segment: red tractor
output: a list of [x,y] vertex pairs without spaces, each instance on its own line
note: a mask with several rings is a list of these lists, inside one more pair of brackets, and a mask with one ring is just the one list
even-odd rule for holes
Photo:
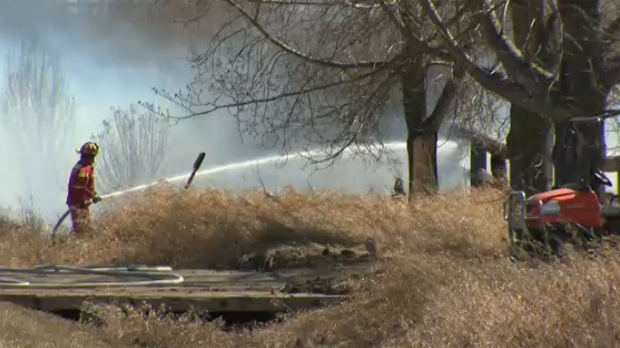
[[578,125],[602,123],[607,118],[620,115],[620,110],[607,110],[595,115],[574,118],[569,121],[562,140],[563,148],[555,153],[555,163],[568,163],[563,169],[579,175],[575,182],[527,197],[523,191],[512,191],[504,207],[504,218],[507,222],[511,247],[534,253],[542,252],[557,255],[564,243],[569,242],[579,249],[593,243],[601,243],[603,236],[620,233],[620,198],[616,195],[611,196],[607,204],[601,204],[604,200],[602,196],[603,186],[612,186],[611,182],[600,169],[585,165],[582,155],[586,146],[594,146],[584,141],[577,129]]

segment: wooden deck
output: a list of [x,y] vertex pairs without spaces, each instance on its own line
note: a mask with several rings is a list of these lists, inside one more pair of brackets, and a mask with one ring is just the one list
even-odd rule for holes
[[[85,302],[115,304],[128,304],[136,306],[146,304],[156,307],[163,305],[170,311],[181,312],[193,309],[199,311],[220,312],[284,312],[314,308],[342,302],[347,296],[337,291],[347,279],[363,276],[369,272],[371,265],[361,264],[344,268],[324,270],[302,269],[266,273],[250,271],[175,270],[173,271],[184,277],[184,282],[177,286],[103,287],[95,288],[61,288],[65,285],[74,286],[78,283],[119,281],[118,278],[96,275],[64,274],[27,274],[19,276],[19,280],[31,282],[33,287],[6,288],[0,284],[0,300],[15,303],[29,308],[47,311],[79,310]],[[58,288],[36,288],[37,283],[58,284]],[[6,274],[0,272],[0,279],[17,279],[16,273]],[[126,278],[121,281],[131,281]]]

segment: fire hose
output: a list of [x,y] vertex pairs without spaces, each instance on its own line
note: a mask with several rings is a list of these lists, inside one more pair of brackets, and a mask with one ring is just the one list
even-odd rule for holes
[[116,281],[109,281],[95,282],[91,281],[83,282],[66,283],[44,282],[32,282],[19,279],[7,278],[0,275],[0,289],[21,289],[25,288],[50,289],[102,288],[119,287],[170,286],[178,285],[184,282],[184,277],[177,273],[173,272],[171,268],[167,266],[151,267],[142,266],[128,267],[80,267],[61,265],[44,265],[31,268],[0,268],[0,273],[42,275],[48,276],[59,273],[66,274],[96,275],[121,278],[125,277],[146,278],[146,280]]
[[[192,171],[183,189],[188,189],[192,182],[206,155],[205,152],[201,152],[197,157],[193,165]],[[69,208],[59,219],[55,225],[52,230],[51,236],[52,244],[55,244],[56,233],[59,228],[64,221],[71,212],[71,208]],[[119,192],[114,192],[106,195],[100,196],[98,200],[89,200],[85,203],[88,205],[97,203],[101,200],[104,200],[121,194],[119,193],[124,191]],[[139,188],[145,188],[151,185],[144,185]]]

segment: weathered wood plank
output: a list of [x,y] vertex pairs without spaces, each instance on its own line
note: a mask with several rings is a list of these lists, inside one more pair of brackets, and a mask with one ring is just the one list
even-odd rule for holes
[[[183,312],[192,308],[199,311],[224,312],[281,312],[313,308],[343,301],[344,295],[323,293],[333,288],[324,284],[341,283],[347,279],[366,274],[370,271],[371,264],[359,264],[337,269],[302,269],[273,272],[196,270],[179,270],[174,272],[183,275],[185,282],[180,286],[116,287],[88,288],[41,288],[31,287],[9,288],[0,286],[0,301],[12,302],[30,308],[48,311],[69,310],[79,310],[86,302],[99,303],[140,305],[144,303],[156,307],[163,305],[170,310]],[[78,282],[110,281],[113,277],[74,274],[53,273],[49,274],[24,274],[19,278],[34,284],[40,282],[55,283],[62,286]],[[16,278],[15,274],[4,274],[0,272],[0,278]],[[298,293],[292,293],[292,288],[297,288]]]
[[283,312],[310,309],[331,304],[339,303],[346,298],[342,295],[329,295],[305,293],[295,294],[289,294],[262,292],[215,292],[203,291],[191,294],[182,291],[157,294],[144,292],[129,294],[116,293],[112,295],[90,294],[75,292],[69,294],[57,293],[38,294],[28,293],[0,293],[0,301],[11,302],[28,308],[46,311],[79,310],[87,303],[121,305],[126,304],[134,306],[148,305],[155,309],[163,306],[168,310],[178,312],[184,312],[191,309],[201,312]]

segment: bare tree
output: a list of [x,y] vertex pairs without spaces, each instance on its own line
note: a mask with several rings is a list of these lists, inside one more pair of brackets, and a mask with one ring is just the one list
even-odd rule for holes
[[113,109],[113,117],[103,122],[103,131],[91,138],[97,142],[101,149],[98,159],[97,180],[100,191],[108,191],[123,189],[142,184],[147,180],[158,177],[166,158],[166,151],[169,144],[169,126],[163,119],[139,112],[134,105],[130,105],[129,110]]
[[6,126],[11,128],[24,144],[35,144],[38,153],[42,158],[57,151],[67,142],[67,137],[73,129],[74,113],[74,101],[68,92],[68,84],[56,58],[44,52],[35,41],[23,41],[19,52],[10,52],[7,60],[4,110],[5,114]]
[[[65,184],[53,174],[59,172],[59,159],[62,153],[69,153],[74,126],[74,99],[69,96],[68,83],[62,71],[57,58],[47,52],[34,40],[27,40],[22,42],[19,50],[9,52],[6,67],[6,79],[3,91],[3,116],[0,122],[5,133],[5,141],[10,141],[11,158],[19,159],[12,163],[13,171],[19,172],[21,183],[28,191],[24,194],[31,195],[35,192],[39,195],[49,191],[52,186]],[[46,172],[48,180],[41,181],[42,172]],[[25,158],[30,158],[37,163],[33,171],[33,163]]]
[[[464,18],[476,19],[480,24],[479,33],[488,48],[494,52],[501,65],[491,69],[480,66],[461,47],[457,32],[449,27],[449,19],[445,19],[433,0],[420,0],[425,13],[440,34],[453,59],[464,67],[470,75],[484,87],[511,102],[513,106],[510,146],[514,149],[524,145],[528,151],[520,154],[530,158],[523,162],[531,166],[534,158],[539,157],[539,163],[544,156],[546,130],[554,129],[556,137],[554,151],[560,151],[563,145],[557,141],[566,128],[567,120],[574,116],[595,113],[605,108],[610,92],[620,81],[620,55],[617,51],[617,35],[620,31],[620,16],[613,2],[605,3],[601,0],[579,1],[570,0],[516,1],[504,2],[500,12],[491,0],[477,0],[474,7]],[[595,145],[593,150],[586,151],[579,160],[583,170],[567,170],[566,163],[555,163],[556,185],[579,180],[591,169],[602,167],[605,151],[603,126],[580,125],[578,130],[587,142]],[[516,17],[510,22],[511,13]]]
[[[210,114],[221,110],[230,112],[238,122],[241,134],[261,137],[263,144],[281,145],[284,152],[312,146],[324,149],[323,155],[309,158],[311,163],[328,163],[339,158],[347,148],[357,153],[368,153],[369,148],[383,145],[383,137],[377,130],[380,119],[385,117],[385,106],[389,99],[397,96],[402,104],[407,131],[409,182],[409,192],[437,187],[436,146],[439,127],[450,110],[464,71],[451,63],[451,55],[438,44],[438,36],[421,14],[421,8],[414,2],[356,1],[338,0],[289,1],[271,0],[224,0],[223,5],[210,11],[219,11],[220,25],[207,50],[194,55],[192,62],[198,74],[186,91],[173,94],[157,90],[162,95],[184,107],[188,115],[181,118]],[[449,75],[435,106],[429,109],[427,89],[433,78],[427,71],[431,66],[444,66],[442,73]],[[458,1],[445,2],[441,12],[455,25],[467,25],[460,18],[471,1]],[[200,6],[196,20],[209,11],[206,1],[196,1]],[[467,52],[472,42],[459,43],[459,48]]]

